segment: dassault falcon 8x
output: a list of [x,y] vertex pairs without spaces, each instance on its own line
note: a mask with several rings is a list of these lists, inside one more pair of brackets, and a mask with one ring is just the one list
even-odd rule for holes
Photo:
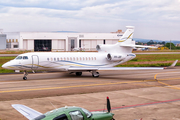
[[16,70],[20,70],[24,71],[24,75],[23,79],[26,80],[27,78],[28,72],[26,71],[30,70],[34,71],[35,70],[57,71],[66,71],[71,73],[75,73],[77,76],[81,76],[83,71],[84,72],[91,72],[93,77],[99,77],[99,72],[96,71],[105,70],[125,70],[156,69],[163,69],[165,68],[153,67],[113,67],[120,64],[121,64],[130,60],[136,57],[136,55],[132,53],[132,50],[136,47],[138,47],[147,48],[151,46],[147,46],[135,45],[135,41],[132,40],[134,31],[134,26],[127,26],[126,25],[127,29],[123,35],[116,44],[105,44],[97,45],[96,48],[98,52],[34,52],[26,53],[18,55],[15,59],[8,62],[2,65],[3,68],[7,69]]

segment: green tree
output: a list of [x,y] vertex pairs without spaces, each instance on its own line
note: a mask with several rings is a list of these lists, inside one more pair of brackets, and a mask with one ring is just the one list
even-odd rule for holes
[[[171,45],[171,49],[176,49],[176,47],[172,42]],[[170,43],[166,43],[165,46],[166,47],[170,49]]]

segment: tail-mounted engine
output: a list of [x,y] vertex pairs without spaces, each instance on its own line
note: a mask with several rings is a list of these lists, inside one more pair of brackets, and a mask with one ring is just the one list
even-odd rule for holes
[[114,54],[108,53],[107,56],[107,60],[112,61],[119,61],[124,59],[126,57],[124,55],[118,54]]

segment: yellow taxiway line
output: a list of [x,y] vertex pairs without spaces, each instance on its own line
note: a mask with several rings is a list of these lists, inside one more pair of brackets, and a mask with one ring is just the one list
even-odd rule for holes
[[165,80],[173,80],[180,79],[180,78],[173,78],[161,79],[157,79],[157,75],[167,73],[171,73],[176,72],[178,71],[173,71],[171,72],[167,72],[157,73],[154,77],[155,80],[157,80],[157,82],[164,85],[169,86],[169,88],[174,89],[180,90],[180,88],[166,83],[160,81]]
[[70,88],[85,87],[97,86],[110,85],[125,84],[132,83],[136,83],[145,82],[156,81],[154,80],[142,80],[140,81],[134,81],[122,82],[110,83],[96,84],[81,85],[71,86],[56,87],[42,88],[27,89],[13,90],[0,91],[0,93],[17,92],[28,91],[42,90],[46,90],[59,89]]
[[[109,85],[125,84],[133,83],[148,82],[156,81],[160,83],[161,84],[163,84],[167,86],[170,86],[171,88],[180,90],[180,88],[178,87],[173,86],[159,81],[170,80],[180,79],[180,78],[175,78],[159,79],[157,81],[157,75],[162,74],[164,73],[156,73],[158,74],[154,75],[154,80],[142,80],[136,81],[120,82],[110,83],[94,84],[83,85],[69,86],[55,87],[43,88],[39,88],[27,89],[11,90],[0,91],[0,93],[4,93],[15,92],[32,91],[41,90],[45,90],[60,89],[71,88],[86,87],[98,86]],[[153,86],[156,87],[161,87],[159,86]]]

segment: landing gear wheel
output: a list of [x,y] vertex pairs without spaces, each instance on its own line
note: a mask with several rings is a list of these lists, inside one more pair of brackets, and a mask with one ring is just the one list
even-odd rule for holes
[[27,77],[23,77],[23,80],[27,80]]
[[28,73],[25,69],[24,74],[23,80],[27,80],[27,77]]
[[82,74],[82,72],[76,72],[76,76],[81,76]]
[[96,78],[99,77],[99,72],[94,72],[93,71],[92,76]]

